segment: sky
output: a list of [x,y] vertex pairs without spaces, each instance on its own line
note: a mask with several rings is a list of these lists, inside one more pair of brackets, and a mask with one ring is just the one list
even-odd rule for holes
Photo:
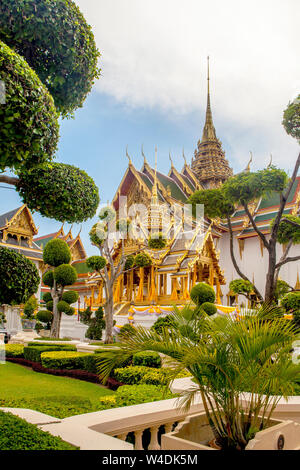
[[[126,146],[134,164],[140,169],[142,165],[141,144],[149,162],[154,162],[154,148],[158,146],[158,170],[168,173],[170,164],[168,155],[170,150],[175,165],[179,170],[183,167],[182,147],[189,162],[202,132],[205,116],[207,85],[207,56],[210,55],[211,103],[215,128],[234,173],[243,170],[249,161],[249,151],[253,153],[253,170],[262,168],[268,164],[272,153],[274,164],[291,172],[299,147],[296,141],[286,134],[281,124],[283,110],[300,92],[300,63],[299,56],[300,34],[300,2],[296,0],[253,0],[249,2],[237,0],[100,0],[75,0],[93,30],[100,55],[101,76],[81,109],[76,111],[74,119],[60,122],[60,140],[56,161],[77,165],[91,175],[99,188],[101,203],[111,201],[127,167]],[[0,187],[0,214],[13,209],[23,204],[14,189]],[[34,220],[39,229],[39,235],[55,232],[62,224],[34,213]],[[88,233],[97,218],[72,227],[74,236],[82,229],[81,235],[88,254],[98,253],[89,243]]]

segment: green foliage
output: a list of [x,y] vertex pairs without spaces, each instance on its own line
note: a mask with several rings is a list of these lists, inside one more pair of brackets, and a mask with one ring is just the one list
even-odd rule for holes
[[90,339],[95,340],[101,340],[102,338],[102,333],[105,328],[105,324],[103,308],[99,307],[95,313],[95,316],[92,318],[90,317],[87,324],[89,325],[89,327],[87,331],[85,336]]
[[10,305],[15,304],[24,304],[38,289],[40,278],[36,267],[33,262],[28,259],[23,255],[3,247],[0,247],[0,304],[6,304]]
[[253,290],[253,284],[250,282],[246,280],[242,279],[237,279],[230,282],[229,287],[232,292],[238,295],[240,294],[243,295],[249,295]]
[[214,303],[206,302],[201,305],[201,309],[205,311],[204,312],[208,315],[211,316],[217,313],[217,308]]
[[289,312],[300,312],[300,292],[290,292],[281,299],[281,305]]
[[[115,368],[113,374],[114,378],[120,382],[129,385],[133,385],[137,384],[142,383],[160,386],[162,385],[166,385],[172,372],[169,368],[157,368],[142,366],[127,366],[129,367]],[[190,375],[184,370],[177,373],[175,378],[184,377]]]
[[65,286],[69,286],[74,284],[77,280],[77,273],[74,267],[68,264],[63,264],[55,268],[54,273],[54,277],[58,285]]
[[98,223],[93,226],[89,233],[90,240],[93,245],[100,247],[103,243],[106,238],[107,235],[104,229],[100,223]]
[[284,281],[279,279],[277,282],[275,292],[275,300],[277,301],[287,294],[291,289],[289,285]]
[[24,358],[27,360],[35,362],[41,362],[41,354],[45,352],[54,351],[61,351],[76,352],[76,347],[72,345],[63,345],[51,344],[47,345],[39,344],[35,345],[24,347]]
[[43,301],[46,303],[50,301],[52,301],[52,296],[50,292],[45,292],[43,295]]
[[92,87],[95,78],[99,77],[100,71],[97,66],[97,61],[100,54],[96,46],[93,34],[90,27],[74,2],[70,0],[22,0],[22,2],[15,0],[2,0],[0,7],[0,39],[23,56],[48,88],[54,99],[56,107],[63,116],[70,116],[77,108],[81,107]]
[[66,302],[62,300],[58,302],[57,307],[58,312],[67,314],[69,313],[71,308],[69,304]]
[[135,329],[129,322],[121,327],[120,331],[118,334],[119,338],[122,339],[130,336],[135,333]]
[[5,354],[7,358],[23,358],[24,356],[24,345],[18,344],[6,344],[5,347]]
[[134,366],[145,366],[154,368],[158,368],[161,367],[161,358],[159,354],[155,352],[151,351],[143,351],[133,355],[132,362]]
[[35,296],[31,296],[27,301],[24,306],[24,314],[27,319],[33,319],[35,310],[37,309],[38,305],[38,304],[37,300]]
[[64,442],[61,438],[54,436],[47,432],[40,430],[37,426],[33,425],[18,417],[8,413],[0,411],[0,451],[9,450],[32,450],[46,450],[50,451],[57,450],[75,450],[76,448],[70,444]]
[[116,406],[129,406],[137,404],[145,403],[167,399],[175,397],[169,390],[163,390],[155,385],[143,384],[139,384],[137,385],[126,385],[119,387],[117,391],[115,396],[116,402]]
[[78,292],[74,290],[70,290],[63,293],[62,300],[66,302],[70,305],[76,303],[79,297],[79,296]]
[[[291,215],[284,215],[283,218],[299,224],[299,227],[293,225],[284,220],[281,220],[278,231],[277,239],[280,244],[285,244],[292,240],[294,244],[299,244],[300,242],[300,217]],[[272,227],[276,219],[273,219],[272,223],[271,221],[271,225]]]
[[41,332],[40,331],[45,329],[45,327],[41,322],[37,321],[36,320],[35,326],[34,328],[37,333]]
[[43,275],[42,280],[44,284],[45,285],[52,288],[54,283],[54,278],[53,271],[48,271]]
[[134,260],[134,266],[141,268],[148,267],[152,265],[152,261],[149,255],[145,253],[141,253],[137,254]]
[[222,190],[226,199],[233,204],[247,204],[255,199],[271,193],[272,192],[282,192],[287,185],[288,177],[285,171],[274,167],[270,167],[256,172],[244,172],[236,175],[228,179],[223,185]]
[[[4,171],[7,168],[15,169],[26,168],[51,160],[56,150],[59,136],[58,117],[52,98],[35,73],[30,68],[25,60],[0,41],[0,80],[5,83],[6,103],[0,106],[0,170]],[[1,37],[1,26],[0,28],[0,39]]]
[[113,207],[109,206],[107,206],[100,209],[99,216],[100,220],[105,221],[105,223],[108,223],[116,219],[116,212]]
[[57,238],[49,241],[46,245],[43,250],[43,259],[45,263],[51,266],[56,267],[62,264],[66,264],[70,263],[71,259],[71,252],[69,247],[67,243],[61,239]]
[[125,271],[129,270],[133,267],[134,263],[134,255],[128,255],[126,259],[124,269]]
[[198,190],[189,198],[188,202],[193,205],[193,212],[196,217],[196,204],[203,204],[205,216],[213,219],[217,217],[221,218],[225,218],[233,214],[234,210],[234,206],[228,201],[224,194],[223,188],[218,189],[214,189]]
[[84,311],[79,313],[81,322],[87,325],[88,325],[91,318],[92,313],[93,313],[90,307],[87,307]]
[[53,309],[54,303],[52,299],[51,301],[47,302],[46,306],[49,311],[52,312],[53,312]]
[[296,99],[291,103],[290,102],[287,108],[284,112],[283,118],[283,122],[282,123],[287,133],[293,137],[295,137],[299,142],[300,140],[300,95],[298,95]]
[[42,352],[41,357],[41,362],[43,367],[51,369],[84,369],[84,363],[83,358],[90,353],[84,353],[80,352],[61,349],[61,350],[46,352]]
[[162,249],[166,247],[167,242],[165,236],[161,233],[156,233],[158,234],[154,234],[149,238],[148,243],[149,248],[154,249]]
[[101,256],[91,256],[93,257],[89,257],[86,261],[86,263],[89,269],[99,272],[106,266],[107,262],[105,258]]
[[161,334],[163,333],[164,329],[175,329],[179,326],[178,325],[173,315],[168,315],[164,317],[159,317],[153,325],[151,326],[151,330],[155,331],[156,333]]
[[123,218],[124,219],[119,219],[116,224],[116,228],[120,233],[124,235],[128,233],[129,233],[131,225],[131,221],[132,220]]
[[214,303],[215,301],[215,293],[213,288],[207,284],[205,283],[197,283],[191,290],[190,295],[191,299],[195,304],[199,306],[207,302]]
[[36,319],[42,323],[48,324],[52,324],[51,323],[53,319],[53,315],[52,311],[48,310],[40,310],[36,315]]
[[82,170],[74,166],[61,163],[49,163],[49,164],[33,168],[19,175],[19,181],[17,189],[24,202],[32,210],[38,210],[43,216],[56,219],[62,222],[82,222],[94,216],[96,212],[99,202],[99,192],[92,178]]

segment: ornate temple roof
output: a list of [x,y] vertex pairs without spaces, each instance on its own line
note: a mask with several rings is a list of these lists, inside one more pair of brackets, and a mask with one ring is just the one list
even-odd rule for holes
[[229,166],[229,164],[225,157],[225,153],[222,148],[222,145],[219,139],[217,138],[215,128],[213,123],[210,99],[210,88],[209,65],[209,60],[208,62],[208,83],[207,104],[206,117],[201,143],[199,139],[195,152],[191,167],[193,171],[196,175],[199,181],[204,188],[210,188],[217,187],[226,181],[229,177],[233,175],[233,171]]

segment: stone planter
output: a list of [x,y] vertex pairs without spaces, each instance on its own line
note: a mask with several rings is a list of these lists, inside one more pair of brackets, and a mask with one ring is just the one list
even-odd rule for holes
[[43,337],[47,338],[50,337],[50,330],[40,330],[39,333],[40,336]]
[[[213,434],[207,420],[205,413],[188,416],[183,422],[179,424],[173,432],[162,435],[161,450],[216,450],[208,446],[209,442],[214,439]],[[291,421],[271,420],[270,427],[257,433],[254,439],[250,440],[245,450],[300,450],[300,424]]]

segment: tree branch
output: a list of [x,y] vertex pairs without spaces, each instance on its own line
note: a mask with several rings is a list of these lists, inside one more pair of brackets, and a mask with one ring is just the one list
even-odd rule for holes
[[248,217],[254,229],[258,235],[261,239],[265,247],[269,250],[269,243],[266,238],[264,234],[260,231],[250,211],[249,210],[248,205],[245,203],[243,206]]
[[291,257],[287,258],[283,261],[279,262],[276,266],[276,270],[277,269],[281,268],[284,264],[288,264],[287,263],[296,261],[300,260],[300,256],[295,256],[297,257]]
[[297,228],[300,228],[300,224],[291,220],[290,220],[286,218],[282,218],[281,221],[281,222],[285,222]]
[[234,254],[233,239],[233,234],[230,216],[227,216],[227,221],[229,229],[230,235],[230,252],[232,261],[238,275],[243,279],[249,282],[253,285],[255,293],[261,301],[263,301],[263,297],[257,289],[244,273],[243,274],[238,265]]
[[13,177],[6,175],[0,175],[0,182],[3,183],[9,184],[14,186],[18,186],[17,185],[19,181],[19,178],[15,177]]
[[[290,249],[293,244],[293,240],[290,240],[287,246],[285,251],[280,259],[278,264],[284,262],[286,259]],[[275,276],[274,283],[276,287],[278,279],[279,275],[279,272],[282,265],[281,265],[277,268],[275,265]]]

